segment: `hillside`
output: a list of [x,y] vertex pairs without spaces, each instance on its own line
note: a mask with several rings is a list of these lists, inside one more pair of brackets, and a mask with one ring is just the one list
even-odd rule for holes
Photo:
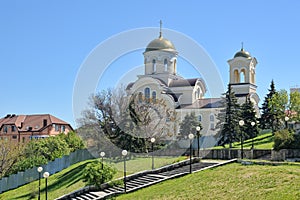
[[280,200],[284,199],[293,200],[300,199],[300,166],[283,165],[279,166],[261,165],[249,165],[247,166],[235,163],[212,169],[203,171],[190,175],[185,176],[181,178],[166,181],[150,187],[139,190],[138,191],[117,197],[117,200],[138,199],[144,200],[147,199],[151,200],[180,199],[199,199],[203,200],[208,199],[228,199],[232,200],[237,199],[261,199]]

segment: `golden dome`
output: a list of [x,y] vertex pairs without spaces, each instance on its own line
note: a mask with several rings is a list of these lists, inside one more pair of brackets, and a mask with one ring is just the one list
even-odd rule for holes
[[145,52],[151,51],[162,50],[176,50],[172,42],[160,36],[160,37],[151,41],[147,46]]
[[247,59],[251,58],[251,57],[250,53],[246,51],[242,48],[241,49],[241,50],[237,52],[234,56],[235,57],[233,58],[240,57],[249,58]]

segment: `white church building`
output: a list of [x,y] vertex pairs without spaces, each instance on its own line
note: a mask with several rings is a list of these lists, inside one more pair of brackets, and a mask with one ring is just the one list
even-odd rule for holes
[[[135,82],[129,83],[126,89],[128,95],[137,94],[146,98],[157,99],[164,99],[171,108],[174,108],[178,115],[178,126],[187,113],[194,112],[203,128],[201,131],[202,141],[201,147],[206,147],[213,146],[216,142],[218,130],[216,128],[217,120],[217,116],[221,109],[223,109],[221,96],[214,98],[204,98],[207,88],[203,79],[198,77],[186,79],[177,73],[177,63],[178,53],[173,43],[162,36],[162,32],[160,31],[159,37],[151,41],[147,46],[144,52],[144,74],[138,76],[138,78]],[[241,104],[245,99],[248,95],[258,111],[258,106],[259,98],[256,92],[255,75],[255,70],[257,62],[256,58],[252,56],[242,48],[241,50],[236,53],[232,59],[228,60],[230,81],[232,88]],[[179,132],[179,127],[177,127],[176,132],[168,135],[169,139],[175,139]]]

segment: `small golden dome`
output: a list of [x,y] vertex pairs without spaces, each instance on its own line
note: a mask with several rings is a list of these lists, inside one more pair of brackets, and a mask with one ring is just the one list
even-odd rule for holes
[[160,37],[151,41],[147,46],[145,52],[151,51],[162,50],[176,50],[172,42],[160,36]]
[[234,56],[235,57],[233,58],[240,57],[249,58],[247,59],[251,58],[251,57],[250,53],[246,51],[242,48],[241,49],[241,50],[237,52]]

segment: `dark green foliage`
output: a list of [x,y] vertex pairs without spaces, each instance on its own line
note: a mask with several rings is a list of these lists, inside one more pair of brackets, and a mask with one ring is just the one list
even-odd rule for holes
[[[86,182],[86,185],[94,185],[98,187],[99,188],[101,184],[109,181],[112,180],[113,176],[116,174],[117,170],[113,167],[110,165],[98,161],[94,161],[86,166],[84,169],[83,174],[83,182]],[[102,163],[103,165],[103,170],[102,167]]]
[[239,140],[239,137],[238,133],[239,131],[238,122],[240,118],[240,107],[238,103],[234,93],[231,88],[231,87],[229,83],[227,92],[225,93],[225,97],[224,101],[225,109],[219,113],[218,117],[219,121],[218,127],[221,127],[219,136],[218,145],[224,146],[225,144],[229,144],[230,148],[232,147],[232,143]]
[[[247,96],[245,103],[242,105],[241,110],[241,119],[243,119],[245,124],[244,125],[242,128],[244,135],[244,139],[247,139],[256,137],[258,133],[258,127],[256,119],[256,113],[254,109],[253,104],[249,98]],[[254,124],[252,127],[251,123],[254,122]]]
[[56,158],[59,158],[70,153],[70,148],[69,150],[68,145],[65,140],[61,139],[61,137],[51,137],[47,138],[38,140],[33,140],[31,141],[27,144],[26,145],[22,154],[22,159],[20,159],[20,161],[16,163],[11,172],[11,173],[15,173],[19,171],[23,171],[30,168],[44,164],[45,164],[50,161],[52,161]]
[[270,86],[269,92],[265,98],[261,108],[260,107],[262,114],[261,113],[260,124],[260,128],[263,129],[272,129],[272,131],[274,130],[273,123],[275,121],[275,117],[272,113],[269,104],[269,102],[272,97],[276,92],[274,81],[272,79]]
[[276,132],[275,131],[274,140],[274,150],[278,151],[281,149],[300,149],[300,136],[299,134],[295,134],[291,129],[283,129]]
[[191,112],[190,114],[186,114],[183,120],[180,124],[180,137],[182,138],[187,137],[190,133],[195,134],[196,134],[196,127],[199,126],[202,130],[202,126],[201,124],[198,120],[195,114],[195,112]]

